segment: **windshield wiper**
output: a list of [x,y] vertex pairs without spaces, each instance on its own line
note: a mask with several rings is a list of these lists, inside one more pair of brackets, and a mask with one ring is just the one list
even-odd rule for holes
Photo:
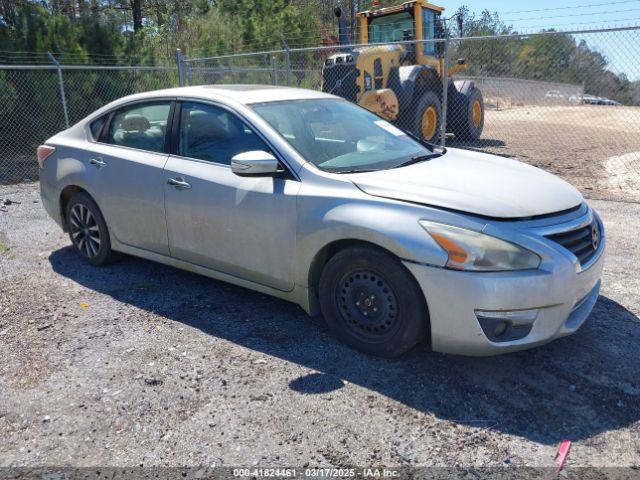
[[418,163],[442,156],[445,152],[439,152],[435,153],[428,154],[415,156],[408,160],[393,167],[394,169],[403,167]]

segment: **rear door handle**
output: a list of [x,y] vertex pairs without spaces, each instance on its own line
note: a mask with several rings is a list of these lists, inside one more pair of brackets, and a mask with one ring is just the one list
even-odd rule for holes
[[167,181],[167,184],[172,186],[178,189],[184,190],[189,189],[191,188],[191,184],[190,184],[183,179],[183,178],[180,177],[176,179],[170,177]]
[[106,166],[107,164],[99,158],[93,158],[90,160],[90,164],[96,166],[100,168]]

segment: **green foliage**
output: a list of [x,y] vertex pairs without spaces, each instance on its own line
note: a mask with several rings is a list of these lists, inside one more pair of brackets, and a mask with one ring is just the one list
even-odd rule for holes
[[[175,54],[178,47],[190,57],[210,57],[226,53],[282,49],[283,36],[289,46],[316,45],[335,39],[336,25],[329,3],[319,0],[0,0],[0,60],[16,63],[49,63],[46,53],[53,52],[62,64],[167,65],[170,70],[157,72],[125,70],[63,70],[69,114],[72,123],[112,100],[131,93],[177,85]],[[452,19],[447,26],[450,37],[505,36],[491,39],[466,39],[451,44],[453,59],[466,58],[469,74],[561,82],[583,85],[585,93],[611,98],[628,105],[640,105],[640,81],[631,82],[625,75],[613,73],[606,57],[585,43],[565,34],[542,36],[508,36],[516,32],[496,14],[487,10],[475,15],[464,6],[456,12],[463,18],[463,32]],[[33,175],[37,170],[32,156],[36,146],[65,126],[56,70],[13,70],[0,68],[0,142],[33,167]],[[200,72],[194,63],[191,74],[197,83],[284,83],[286,76],[284,54],[257,54],[203,63]],[[335,51],[319,50],[291,53],[292,85],[317,89],[321,83],[321,67],[325,57]],[[402,0],[382,0],[381,6],[397,5]],[[0,161],[0,179],[7,177]],[[15,136],[16,126],[20,127],[20,136]]]
[[[14,103],[17,99],[17,93],[13,85],[7,80],[5,72],[0,69],[0,119],[5,118],[13,109]],[[1,124],[0,128],[2,128]]]

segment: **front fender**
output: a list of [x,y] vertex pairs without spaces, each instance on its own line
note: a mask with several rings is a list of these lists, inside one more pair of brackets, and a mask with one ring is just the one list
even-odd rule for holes
[[425,218],[425,210],[419,206],[381,199],[370,199],[337,202],[327,208],[318,209],[322,202],[309,201],[307,206],[300,210],[298,227],[296,284],[308,286],[309,272],[315,258],[324,247],[334,242],[344,240],[352,240],[368,242],[386,250],[403,260],[438,266],[445,266],[447,259],[447,255],[418,223],[420,219]]
[[472,80],[453,80],[453,85],[456,91],[466,96],[475,88],[475,82]]
[[414,103],[413,101],[415,97],[429,90],[433,90],[440,98],[442,93],[442,83],[438,73],[434,67],[423,65],[413,65],[411,66],[403,66],[399,68],[398,75],[398,82],[397,91],[401,109],[409,110]]

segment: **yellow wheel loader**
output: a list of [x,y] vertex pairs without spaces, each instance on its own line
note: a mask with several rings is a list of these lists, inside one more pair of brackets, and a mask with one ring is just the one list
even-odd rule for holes
[[[466,68],[465,61],[461,59],[445,73],[444,42],[433,42],[444,37],[445,32],[441,16],[444,8],[429,3],[425,0],[411,0],[392,7],[376,8],[357,13],[360,35],[359,43],[368,45],[335,54],[326,59],[322,71],[322,91],[338,95],[354,102],[409,131],[423,140],[434,143],[440,140],[442,116],[443,88],[443,76],[447,78],[447,131],[452,133],[460,140],[476,140],[480,138],[484,124],[484,104],[481,92],[471,80],[452,81],[450,77]],[[341,10],[336,8],[336,15],[339,19],[341,43],[345,43],[344,23],[340,21]],[[383,45],[387,42],[413,41],[409,43]]]

